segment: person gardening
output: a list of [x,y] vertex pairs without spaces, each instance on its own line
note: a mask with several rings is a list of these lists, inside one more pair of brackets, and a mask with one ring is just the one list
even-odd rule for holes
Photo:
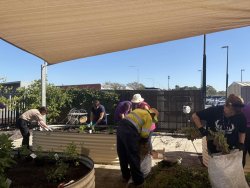
[[144,147],[148,149],[148,141],[151,125],[152,127],[152,122],[157,122],[158,112],[155,108],[152,108],[148,110],[142,109],[136,109],[131,112],[123,119],[119,123],[117,130],[117,151],[120,163],[120,166],[122,174],[123,180],[127,182],[130,178],[132,176],[133,183],[135,187],[142,187],[144,183],[144,176],[140,169],[141,158],[140,157],[140,149]]
[[34,121],[38,123],[38,125],[48,131],[52,131],[52,129],[47,126],[43,119],[43,116],[47,114],[47,108],[43,106],[36,109],[31,109],[25,112],[21,115],[17,121],[17,127],[19,128],[23,138],[22,142],[22,146],[27,146],[28,150],[30,148],[29,143],[30,132],[29,131],[29,124]]
[[125,118],[127,114],[131,112],[132,108],[132,103],[129,101],[122,101],[120,102],[119,102],[115,110],[114,115],[114,120],[115,124],[116,124],[120,123],[118,122]]
[[[244,150],[244,145],[246,129],[246,119],[244,115],[241,110],[244,106],[244,105],[241,99],[233,94],[232,94],[227,98],[225,106],[216,106],[208,108],[192,114],[192,119],[196,126],[199,130],[202,136],[209,136],[209,130],[215,132],[222,132],[227,140],[228,145],[230,150],[237,149]],[[207,140],[207,147],[210,154],[217,153],[219,152],[213,142],[213,140]],[[202,124],[201,120],[206,121],[206,129]]]
[[132,108],[133,110],[139,107],[138,106],[138,105],[145,100],[144,99],[144,98],[141,97],[141,94],[137,94],[139,93],[135,94],[134,94],[131,100],[132,104]]
[[101,104],[99,100],[95,100],[93,103],[93,107],[91,109],[90,120],[90,124],[88,125],[95,127],[93,126],[100,125],[107,125],[107,117],[105,109],[106,108],[102,105]]

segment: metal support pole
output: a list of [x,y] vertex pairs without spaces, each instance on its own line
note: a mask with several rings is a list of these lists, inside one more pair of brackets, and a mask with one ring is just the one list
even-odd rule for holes
[[227,50],[227,57],[226,70],[226,96],[227,98],[228,84],[228,76],[229,78],[228,71],[228,56],[229,50],[229,46],[224,46],[221,48],[226,48]]
[[169,84],[170,76],[168,76],[168,91],[170,89]]
[[202,91],[203,105],[203,109],[205,108],[206,98],[206,34],[204,34],[204,41],[203,56],[203,70],[202,77],[203,75],[202,82]]
[[[46,106],[46,87],[47,83],[46,85],[47,75],[47,64],[45,61],[43,65],[41,65],[41,94],[42,102],[41,100],[42,106]],[[46,124],[46,115],[44,119],[44,120]]]

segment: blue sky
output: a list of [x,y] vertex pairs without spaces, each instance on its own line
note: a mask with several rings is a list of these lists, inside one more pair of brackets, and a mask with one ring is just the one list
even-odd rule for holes
[[[170,76],[169,87],[174,89],[175,85],[184,86],[193,86],[200,87],[201,83],[201,73],[203,53],[203,36],[197,36],[148,46],[85,58],[79,59],[48,66],[48,82],[57,85],[65,85],[103,83],[108,81],[126,84],[131,82],[138,81],[148,87],[158,87],[164,89],[168,89],[168,76]],[[229,86],[232,82],[241,80],[241,69],[246,69],[242,73],[243,81],[250,81],[250,27],[241,28],[209,34],[207,34],[207,48],[206,52],[207,56],[207,85],[212,85],[217,91],[225,90],[226,74],[226,49],[222,49],[221,46],[229,45]],[[0,78],[4,77],[7,82],[17,81],[30,82],[41,78],[41,67],[43,60],[21,50],[1,40],[0,41]]]

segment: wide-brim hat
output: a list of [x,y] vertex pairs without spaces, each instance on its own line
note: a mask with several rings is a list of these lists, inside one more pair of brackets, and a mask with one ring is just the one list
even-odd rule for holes
[[144,97],[143,99],[140,94],[134,94],[131,100],[132,103],[139,103],[144,101]]
[[152,120],[153,120],[154,123],[157,123],[158,122],[158,118],[159,114],[158,110],[154,108],[150,108],[148,111],[149,113],[154,115]]

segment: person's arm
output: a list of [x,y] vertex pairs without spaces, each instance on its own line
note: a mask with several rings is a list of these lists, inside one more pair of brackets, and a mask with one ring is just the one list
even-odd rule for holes
[[45,123],[44,121],[38,121],[38,125],[42,127],[42,128],[49,129],[50,129]]
[[198,113],[193,113],[192,115],[192,119],[195,125],[199,130],[202,136],[207,136],[208,135],[208,131],[203,127],[200,117],[196,114]]
[[239,132],[239,142],[240,144],[244,144],[245,140],[246,133],[243,133]]
[[103,112],[101,112],[99,118],[96,122],[95,124],[98,125],[101,121],[103,118],[105,113]]
[[198,129],[202,127],[203,127],[201,120],[197,114],[195,113],[192,114],[192,119],[194,123]]
[[120,113],[119,116],[122,120],[123,119],[125,118],[125,114],[124,113]]

